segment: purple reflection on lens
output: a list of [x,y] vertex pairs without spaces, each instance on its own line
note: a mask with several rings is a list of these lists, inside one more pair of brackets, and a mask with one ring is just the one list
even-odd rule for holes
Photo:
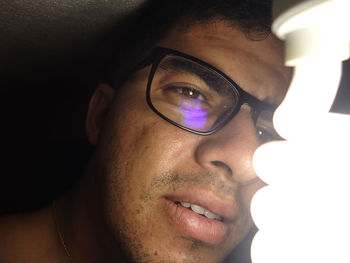
[[200,108],[200,102],[197,98],[193,100],[187,100],[183,101],[181,107],[180,105],[180,110],[183,112],[184,120],[183,120],[187,126],[191,127],[192,128],[204,128],[206,124],[207,120],[207,111],[205,110]]

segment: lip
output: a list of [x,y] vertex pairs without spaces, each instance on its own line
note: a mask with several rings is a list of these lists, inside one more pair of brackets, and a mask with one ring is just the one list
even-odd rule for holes
[[[192,189],[184,192],[165,196],[163,199],[165,206],[165,210],[171,223],[175,228],[189,237],[190,237],[208,244],[217,245],[223,242],[229,233],[229,224],[233,222],[238,216],[238,206],[232,201],[225,200],[213,192],[209,191],[197,190]],[[223,221],[211,220],[175,203],[176,202],[185,202],[198,205],[222,217]]]

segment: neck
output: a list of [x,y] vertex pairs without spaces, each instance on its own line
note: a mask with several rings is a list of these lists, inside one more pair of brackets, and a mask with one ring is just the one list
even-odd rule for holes
[[89,263],[110,262],[114,261],[119,262],[126,262],[116,241],[103,218],[103,211],[101,203],[98,201],[100,196],[97,189],[94,174],[95,170],[93,160],[89,165],[86,173],[77,187],[60,198],[56,203],[56,212],[59,228],[68,252],[73,259],[75,263]]

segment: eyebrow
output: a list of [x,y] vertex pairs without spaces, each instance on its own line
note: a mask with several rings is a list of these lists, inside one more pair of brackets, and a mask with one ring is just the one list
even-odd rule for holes
[[[195,75],[206,83],[208,87],[223,96],[233,96],[232,88],[236,86],[219,73],[210,68],[205,67],[195,61],[191,61],[185,58],[179,59],[175,57],[165,57],[167,58],[160,63],[159,68],[165,71],[175,72],[182,73],[189,73]],[[277,107],[271,104],[266,100],[268,99],[260,100],[254,96],[247,92],[245,92],[249,97],[254,98],[254,102],[250,104],[254,109],[259,111],[266,110],[275,110]],[[240,97],[244,94],[239,94]],[[218,83],[219,80],[222,83]]]
[[221,95],[232,95],[232,88],[233,84],[231,83],[218,73],[209,68],[205,68],[201,65],[196,62],[187,60],[187,59],[169,58],[161,62],[160,67],[162,70],[174,72],[185,73],[189,73],[195,75],[206,83],[208,87],[216,92]]

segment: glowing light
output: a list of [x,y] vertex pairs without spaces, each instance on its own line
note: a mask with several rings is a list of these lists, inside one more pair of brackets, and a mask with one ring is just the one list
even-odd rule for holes
[[322,132],[321,127],[324,128],[324,120],[330,109],[337,91],[338,84],[341,78],[341,74],[342,70],[340,61],[328,60],[324,58],[315,60],[311,59],[303,60],[295,67],[294,74],[287,96],[281,105],[276,111],[273,118],[275,128],[283,138],[287,138],[290,140],[303,138]]
[[[340,114],[328,113],[337,91],[341,73],[341,61],[349,57],[350,32],[344,27],[350,24],[350,17],[346,14],[350,7],[350,0],[312,0],[298,5],[278,18],[272,27],[279,37],[286,40],[286,64],[295,67],[292,83],[285,99],[274,115],[274,126],[277,131],[286,141],[273,142],[263,145],[256,151],[253,162],[254,168],[260,178],[270,185],[256,192],[251,204],[252,216],[259,230],[252,243],[252,259],[254,263],[271,263],[350,262],[349,246],[350,242],[350,209],[348,209],[350,198],[350,171],[349,167],[350,145],[350,116]],[[336,16],[330,18],[330,13]]]

